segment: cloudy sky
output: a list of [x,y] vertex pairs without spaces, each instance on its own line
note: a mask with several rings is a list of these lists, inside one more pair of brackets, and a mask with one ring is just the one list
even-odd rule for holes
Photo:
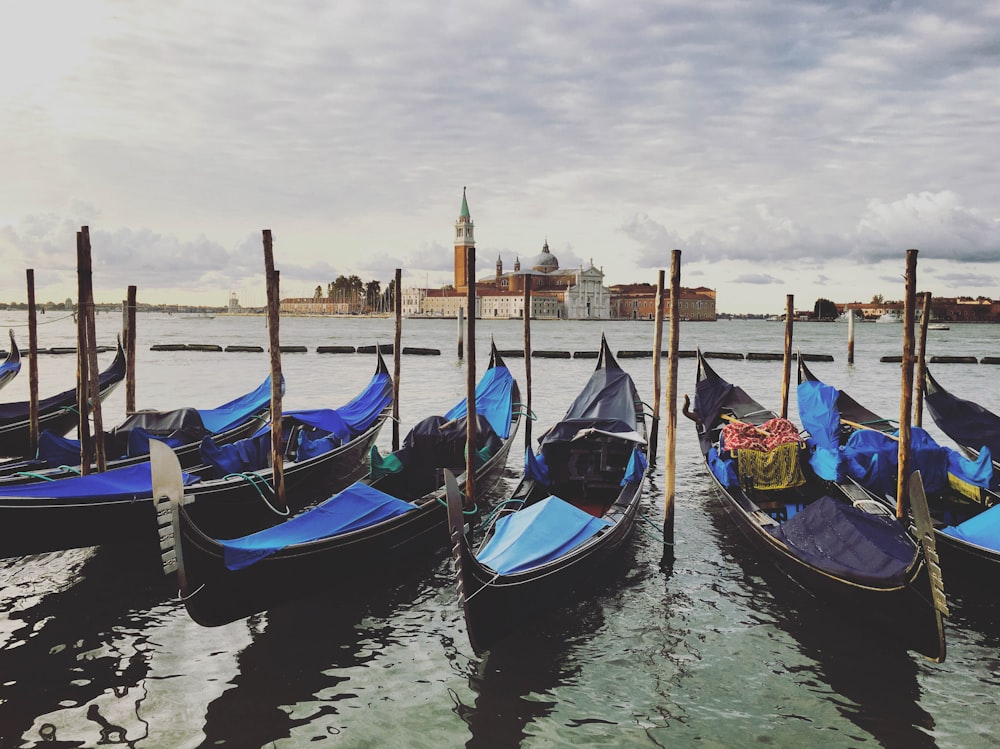
[[918,287],[938,295],[1000,296],[1000,4],[978,0],[939,2],[733,0],[397,2],[295,0],[210,3],[188,1],[41,0],[4,4],[0,68],[0,301],[26,300],[24,268],[34,268],[39,300],[75,297],[75,231],[91,227],[97,300],[120,301],[129,283],[137,285],[140,301],[224,304],[232,290],[246,303],[264,302],[262,228],[272,229],[284,296],[302,296],[344,274],[385,281],[401,266],[405,285],[439,285],[451,280],[453,226],[467,185],[481,272],[536,254],[546,240],[564,268],[593,260],[613,283],[654,280],[674,249],[682,250],[682,284],[717,288],[720,312],[781,312],[788,293],[804,308],[821,295],[840,301],[901,298],[906,248],[919,248]]

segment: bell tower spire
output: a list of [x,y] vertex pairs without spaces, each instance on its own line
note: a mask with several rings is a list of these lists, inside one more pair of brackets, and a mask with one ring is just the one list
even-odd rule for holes
[[[465,187],[463,187],[463,197],[459,216],[455,226],[454,259],[454,274],[456,291],[466,290],[470,281],[467,276],[467,266],[466,262],[467,248],[475,247],[474,226],[468,206]],[[471,279],[471,283],[475,283],[475,279]]]

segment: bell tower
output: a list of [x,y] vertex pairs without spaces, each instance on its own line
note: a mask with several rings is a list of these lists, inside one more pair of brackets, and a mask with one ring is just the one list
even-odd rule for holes
[[[454,283],[456,291],[467,290],[469,282],[467,274],[467,264],[466,260],[467,248],[475,247],[474,230],[474,224],[471,219],[466,196],[466,188],[463,186],[463,196],[460,215],[455,225],[454,258],[455,262]],[[475,284],[475,279],[471,280]]]

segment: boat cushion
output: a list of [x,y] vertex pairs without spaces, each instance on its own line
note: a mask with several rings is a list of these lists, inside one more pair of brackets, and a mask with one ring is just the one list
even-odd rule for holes
[[905,581],[907,571],[914,559],[916,548],[903,525],[891,517],[871,514],[825,495],[804,508],[786,522],[767,528],[776,538],[782,541],[797,558],[836,576],[867,584],[897,584]]
[[414,505],[395,498],[361,482],[357,482],[318,505],[280,524],[241,538],[220,541],[224,548],[224,563],[229,570],[243,569],[291,545],[313,542],[368,527],[415,509]]
[[558,497],[550,496],[516,512],[504,516],[497,521],[494,534],[476,557],[481,563],[504,575],[524,571],[544,564],[565,555],[611,524],[606,518],[596,518]]

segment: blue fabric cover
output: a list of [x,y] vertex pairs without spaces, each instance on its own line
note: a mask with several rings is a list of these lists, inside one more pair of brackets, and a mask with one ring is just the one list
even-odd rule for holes
[[203,439],[200,448],[200,458],[202,463],[212,467],[212,477],[222,478],[228,475],[261,470],[268,467],[272,450],[270,430],[262,434],[223,445],[217,445],[208,435]]
[[481,563],[504,575],[520,572],[559,558],[583,543],[604,528],[613,525],[609,520],[595,517],[557,497],[551,496],[520,510],[504,516],[497,521],[494,534],[486,545],[476,557]]
[[916,548],[902,524],[889,517],[870,514],[825,496],[806,507],[771,531],[776,538],[784,542],[797,558],[837,576],[867,584],[897,584],[905,581],[907,570],[914,559]]
[[[269,406],[271,393],[271,379],[269,375],[255,390],[213,409],[198,409],[205,427],[209,433],[216,433],[228,430],[242,423],[255,414],[259,413]],[[284,392],[284,382],[282,382],[282,392]]]
[[[949,472],[967,482],[980,487],[988,487],[993,472],[988,451],[976,461],[967,460],[955,451],[937,444],[927,432],[919,427],[911,427],[911,471],[921,471],[925,490],[929,493],[941,492],[947,485]],[[843,450],[847,473],[873,491],[888,496],[895,496],[898,465],[898,442],[883,433],[872,430],[857,430],[849,439]]]
[[996,551],[1000,551],[1000,504],[961,523],[957,526],[950,526],[943,528],[942,532],[964,541]]
[[726,487],[737,486],[739,482],[736,461],[730,457],[723,457],[716,448],[712,447],[709,451],[707,459],[708,467],[719,481],[722,486]]
[[533,480],[547,487],[550,483],[548,468],[543,455],[534,453],[529,446],[525,452],[525,477]]
[[[150,464],[146,462],[100,473],[71,477],[54,481],[45,481],[5,487],[0,492],[0,497],[53,498],[61,500],[100,501],[112,501],[148,498],[152,496],[152,484]],[[182,473],[183,483],[187,486],[198,482],[201,478],[187,473]]]
[[633,448],[629,461],[626,467],[625,474],[619,486],[624,486],[629,482],[641,482],[645,474],[648,464],[645,456],[639,448]]
[[354,434],[362,433],[371,426],[382,412],[392,401],[392,395],[393,389],[391,377],[385,372],[377,371],[364,391],[349,402],[337,409],[341,418]]
[[229,570],[243,569],[291,545],[321,540],[370,526],[415,509],[413,505],[386,494],[366,484],[358,482],[313,508],[278,525],[241,538],[220,541],[224,548],[224,563]]
[[36,457],[46,461],[49,466],[57,466],[64,465],[77,467],[80,463],[80,445],[78,440],[66,438],[48,430],[42,430],[39,435]]
[[[316,409],[312,410],[299,410],[287,412],[283,415],[289,422],[301,424],[312,429],[313,438],[318,434],[327,435],[332,435],[342,442],[348,441],[356,434],[364,431],[370,424],[366,424],[355,431],[344,418],[340,410],[328,409]],[[269,426],[260,431],[270,431]]]
[[[150,451],[149,446],[150,439],[155,439],[173,448],[182,446],[185,443],[181,440],[176,438],[155,436],[141,428],[136,428],[128,432],[128,439],[127,456],[141,456],[148,455]],[[77,452],[77,460],[79,457],[79,452]]]
[[811,437],[806,441],[810,454],[809,463],[818,477],[830,481],[838,481],[841,477],[839,469],[840,461],[840,415],[837,405],[839,391],[835,388],[818,381],[806,380],[799,384],[797,391],[798,410],[801,424]]
[[[514,379],[506,366],[495,366],[486,370],[476,387],[475,400],[477,414],[483,414],[499,438],[505,439],[509,436],[512,416],[512,390]],[[467,399],[464,399],[445,414],[445,419],[450,421],[467,415]]]

